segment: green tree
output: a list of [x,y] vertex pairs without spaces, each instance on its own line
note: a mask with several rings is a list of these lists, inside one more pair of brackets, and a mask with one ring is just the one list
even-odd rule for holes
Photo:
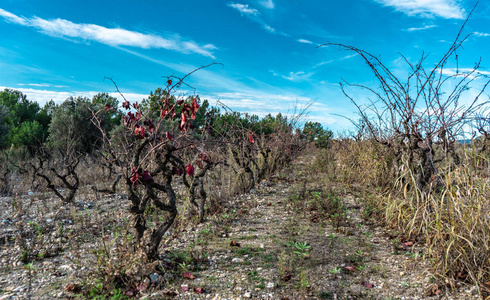
[[9,127],[6,123],[5,125],[5,121],[8,116],[8,110],[5,106],[1,105],[0,106],[0,148],[2,148],[6,146],[6,140],[9,129]]
[[332,140],[333,135],[332,131],[323,128],[321,124],[317,122],[307,122],[304,126],[303,133],[306,137],[309,142],[314,142],[317,147],[320,148],[327,148],[329,145],[331,138]]
[[96,110],[104,110],[103,114],[105,114],[104,119],[110,122],[111,126],[115,126],[120,125],[123,113],[118,109],[119,102],[117,98],[113,97],[106,93],[99,93],[93,97],[91,102]]
[[[67,151],[90,152],[101,144],[101,131],[93,124],[91,120],[93,116],[91,111],[99,111],[98,106],[92,102],[89,98],[80,97],[76,98],[70,97],[61,104],[53,109],[51,123],[49,127],[49,131],[48,146],[53,148]],[[108,114],[105,113],[100,115],[104,129],[110,129],[112,125],[108,118]]]
[[34,120],[35,121],[27,121],[23,122],[18,126],[12,128],[10,132],[10,136],[9,140],[10,144],[16,148],[20,147],[25,146],[32,152],[34,152],[42,142],[45,136],[45,132],[44,128],[38,121]]
[[[15,147],[27,146],[32,150],[43,142],[47,135],[47,129],[50,119],[48,115],[43,113],[38,103],[30,101],[27,98],[22,92],[10,89],[6,89],[0,93],[0,105],[4,107],[8,111],[8,115],[3,117],[0,123],[4,130],[8,127],[8,131],[7,136],[3,144],[3,146],[13,145]],[[28,129],[36,130],[30,133]]]

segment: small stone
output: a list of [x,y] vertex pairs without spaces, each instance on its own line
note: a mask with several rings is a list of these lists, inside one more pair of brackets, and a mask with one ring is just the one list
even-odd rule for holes
[[20,286],[11,291],[14,292],[21,292],[25,289],[24,288],[23,286]]
[[246,292],[244,295],[244,298],[251,298],[252,296],[250,292]]
[[267,286],[265,287],[269,288],[273,288],[274,287],[274,283],[272,282],[267,283]]
[[52,223],[54,221],[51,219],[46,219],[47,224],[48,223]]
[[156,283],[158,283],[159,276],[158,273],[154,273],[149,276],[151,281],[151,282]]
[[243,261],[243,259],[239,258],[233,258],[232,261],[232,263],[242,263]]
[[400,276],[403,276],[405,273],[404,272],[400,272]]

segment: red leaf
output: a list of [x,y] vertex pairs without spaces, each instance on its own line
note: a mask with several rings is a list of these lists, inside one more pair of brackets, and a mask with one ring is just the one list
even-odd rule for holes
[[186,119],[186,115],[183,113],[181,113],[181,120],[180,124],[179,129],[181,129],[181,130],[185,128]]
[[171,133],[170,132],[166,132],[166,138],[171,141],[173,140],[173,137]]
[[203,169],[202,161],[200,160],[196,160],[194,163],[201,169]]
[[188,164],[186,167],[186,172],[189,176],[193,177],[191,176],[194,176],[194,166],[193,168],[192,164]]
[[172,85],[172,81],[173,80],[169,79],[167,81],[167,86],[171,86]]
[[250,142],[250,143],[254,144],[255,142],[252,134],[250,134],[248,138]]
[[199,294],[203,293],[204,291],[205,290],[201,287],[194,287],[194,292],[195,292]]
[[344,268],[348,270],[350,270],[348,271],[354,272],[354,270],[355,270],[353,266],[348,266]]
[[139,179],[139,175],[140,174],[136,173],[130,178],[130,180],[133,184],[134,185],[138,185],[140,183]]
[[128,110],[130,109],[130,103],[128,101],[124,101],[122,104],[122,107]]
[[192,114],[191,118],[194,119],[195,119],[195,114],[198,110],[200,106],[199,105],[197,102],[197,98],[193,98],[191,106],[191,110]]
[[149,132],[151,132],[151,133],[155,131],[155,126],[152,124],[150,124],[148,128]]
[[406,247],[410,247],[413,246],[414,243],[410,241],[408,242],[406,242],[402,244],[402,245]]
[[153,179],[149,172],[149,170],[148,172],[147,170],[142,173],[142,181],[148,183],[154,182],[153,181]]
[[196,278],[193,274],[189,272],[185,272],[184,274],[184,278],[186,278],[192,280]]
[[186,285],[182,285],[181,287],[181,291],[184,292],[185,292],[189,291],[189,287]]
[[366,281],[362,281],[361,284],[366,287],[368,288],[372,288],[375,286],[373,284],[365,282]]

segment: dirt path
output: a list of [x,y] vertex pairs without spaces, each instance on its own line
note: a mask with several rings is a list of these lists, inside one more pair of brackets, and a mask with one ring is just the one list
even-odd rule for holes
[[[232,206],[236,207],[235,213],[228,222],[224,215],[221,220],[212,220],[181,238],[172,248],[181,250],[191,240],[195,240],[194,249],[206,253],[210,263],[204,270],[191,273],[197,278],[182,282],[184,289],[189,288],[189,292],[181,293],[178,297],[184,299],[194,299],[198,297],[193,287],[202,287],[208,294],[199,296],[214,299],[235,299],[250,298],[273,299],[450,299],[477,299],[474,288],[462,287],[460,292],[451,296],[434,283],[434,278],[423,258],[422,248],[391,241],[381,228],[366,225],[366,221],[362,217],[361,207],[351,194],[339,195],[345,213],[344,220],[339,226],[330,221],[323,222],[315,217],[315,213],[294,208],[289,198],[298,193],[296,185],[281,179],[273,184],[262,184],[254,193],[236,198]],[[241,246],[232,246],[235,242]]]

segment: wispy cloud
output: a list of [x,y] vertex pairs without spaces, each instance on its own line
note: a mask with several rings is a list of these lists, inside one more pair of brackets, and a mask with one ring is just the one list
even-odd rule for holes
[[305,39],[298,39],[297,41],[301,43],[309,44],[313,44],[313,42]]
[[20,83],[19,86],[25,86],[42,87],[47,87],[62,88],[66,88],[69,86],[61,85],[56,85],[45,83],[27,83],[29,84]]
[[353,54],[347,55],[337,59],[327,60],[329,61],[323,61],[313,66],[312,68],[317,68],[324,65],[329,64],[336,62],[346,60],[357,56],[360,54],[355,53]]
[[48,20],[37,17],[28,18],[15,15],[0,8],[0,17],[2,17],[8,22],[35,28],[44,34],[54,37],[87,41],[93,41],[112,46],[125,46],[148,49],[151,48],[160,48],[188,54],[191,53],[199,54],[208,57],[215,58],[212,51],[217,49],[214,45],[210,44],[201,45],[191,40],[187,40],[181,37],[177,34],[170,34],[166,37],[158,35],[141,33],[120,28],[109,28],[93,24],[79,24],[63,19],[52,19]]
[[489,37],[490,35],[490,33],[474,32],[474,35],[478,37]]
[[300,81],[308,79],[310,77],[316,73],[312,72],[306,73],[303,71],[300,71],[296,72],[290,72],[287,76],[283,75],[282,78],[283,78],[290,81]]
[[406,29],[406,31],[410,32],[414,31],[418,31],[425,30],[437,27],[437,25],[426,25],[422,27],[414,27]]
[[0,9],[0,16],[4,18],[7,22],[13,23],[21,25],[28,25],[28,22],[26,18],[17,16],[17,15],[11,13],[2,9]]
[[461,7],[460,0],[373,0],[386,6],[392,7],[399,11],[411,16],[432,17],[436,16],[448,19],[463,19],[465,16],[465,10]]
[[246,4],[232,3],[228,3],[228,6],[233,8],[235,9],[244,15],[249,15],[256,16],[260,14],[258,10],[254,8],[248,7],[250,6]]
[[275,5],[273,1],[274,0],[263,0],[259,1],[259,3],[260,4],[266,8],[270,9],[274,9]]
[[[233,3],[231,2],[226,5],[240,12],[242,16],[246,17],[252,21],[261,25],[263,29],[264,29],[269,32],[275,34],[279,34],[284,36],[288,36],[288,34],[279,31],[274,28],[265,22],[260,12],[256,9],[252,7],[251,7],[247,4]],[[272,6],[273,4],[271,0]]]
[[447,76],[458,77],[468,77],[468,79],[475,79],[479,77],[484,77],[485,81],[486,79],[487,81],[490,76],[490,71],[478,70],[476,70],[472,68],[444,68],[441,73]]

